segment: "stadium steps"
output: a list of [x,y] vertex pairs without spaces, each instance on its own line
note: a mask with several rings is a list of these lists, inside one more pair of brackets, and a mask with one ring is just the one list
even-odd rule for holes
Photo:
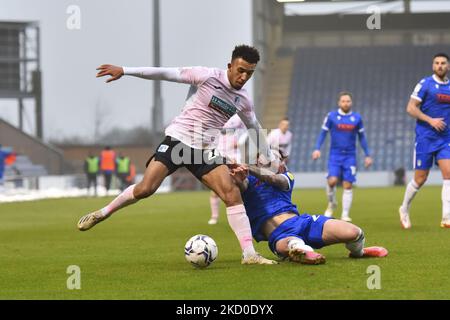
[[23,177],[37,177],[41,176],[48,175],[48,173],[44,166],[35,164],[34,165],[31,161],[27,156],[23,155],[17,155],[16,160],[11,166],[5,166],[5,177],[7,178],[20,176]]
[[[293,140],[290,169],[294,171],[311,172],[327,171],[328,148],[330,137],[322,148],[322,158],[314,161],[310,158],[325,115],[330,111],[336,109],[336,96],[339,91],[348,90],[354,94],[354,109],[362,115],[369,146],[375,159],[371,170],[378,171],[386,170],[393,171],[399,168],[412,168],[415,121],[405,113],[405,108],[413,88],[420,79],[431,74],[431,57],[437,52],[450,50],[450,45],[411,46],[405,45],[398,46],[299,48],[295,54],[292,77],[292,90],[290,91],[288,115],[291,121],[291,130],[293,134]],[[359,146],[358,168],[362,169],[364,158]]]
[[263,124],[265,128],[270,129],[276,128],[281,118],[283,118],[287,114],[289,98],[289,93],[291,89],[291,80],[293,69],[294,57],[291,56],[287,57],[277,57],[274,62],[270,67],[268,82],[268,91],[265,98],[265,106],[263,120]]

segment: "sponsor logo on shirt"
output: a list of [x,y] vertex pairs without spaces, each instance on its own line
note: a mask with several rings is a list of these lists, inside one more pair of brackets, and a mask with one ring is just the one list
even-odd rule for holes
[[231,118],[237,112],[237,108],[233,105],[213,95],[208,106],[225,115],[227,118]]
[[168,145],[163,144],[161,145],[160,145],[157,151],[158,152],[163,152],[163,153],[167,151],[169,147]]
[[337,126],[338,130],[345,131],[352,131],[354,130],[356,126],[352,124],[338,124]]
[[437,100],[441,103],[450,103],[450,95],[444,94],[437,94]]

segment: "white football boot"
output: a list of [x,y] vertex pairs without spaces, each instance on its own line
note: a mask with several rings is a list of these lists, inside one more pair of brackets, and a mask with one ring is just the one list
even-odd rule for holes
[[267,259],[262,256],[258,253],[253,254],[242,256],[241,264],[246,265],[258,264],[263,265],[269,265],[278,264],[278,262],[276,261]]
[[90,213],[80,218],[78,222],[77,226],[80,231],[84,231],[88,230],[100,222],[104,220],[109,216],[103,217],[100,212],[101,211],[97,211]]

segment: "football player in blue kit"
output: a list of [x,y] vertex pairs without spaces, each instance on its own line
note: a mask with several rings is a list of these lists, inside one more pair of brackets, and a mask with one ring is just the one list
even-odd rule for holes
[[325,263],[325,257],[321,254],[313,251],[332,244],[343,243],[350,252],[350,257],[356,258],[367,257],[384,257],[389,253],[384,247],[370,247],[364,248],[365,238],[363,230],[351,223],[319,215],[300,214],[291,198],[294,185],[294,176],[282,165],[277,173],[262,167],[253,165],[242,165],[231,170],[231,174],[235,182],[240,188],[246,211],[250,221],[253,236],[256,241],[268,241],[269,247],[273,253],[280,257],[304,264],[320,264]]
[[431,167],[435,163],[439,166],[443,179],[443,183],[441,196],[442,204],[442,214],[441,227],[446,228],[450,228],[450,130],[448,126],[450,122],[450,83],[447,76],[450,67],[449,62],[449,56],[444,53],[439,53],[434,56],[432,65],[433,75],[422,79],[416,86],[410,98],[407,108],[407,113],[417,120],[415,132],[414,168],[415,172],[414,177],[407,185],[403,202],[399,209],[401,225],[405,229],[411,228],[410,214],[410,206],[413,199],[418,191],[426,181]]
[[357,165],[356,154],[356,137],[359,137],[360,144],[365,154],[365,159],[364,164],[366,168],[370,166],[373,161],[371,157],[366,138],[365,138],[363,122],[360,114],[352,111],[352,94],[348,92],[339,93],[337,102],[339,107],[336,111],[329,112],[323,123],[321,132],[317,140],[314,152],[312,154],[313,161],[319,159],[321,156],[320,148],[325,140],[328,132],[330,132],[331,139],[328,166],[327,187],[326,187],[328,202],[328,206],[325,212],[325,216],[332,217],[337,206],[336,193],[336,186],[339,180],[342,180],[343,189],[342,206],[342,212],[341,219],[348,222],[352,221],[349,214],[353,197],[352,185],[356,180],[356,169]]

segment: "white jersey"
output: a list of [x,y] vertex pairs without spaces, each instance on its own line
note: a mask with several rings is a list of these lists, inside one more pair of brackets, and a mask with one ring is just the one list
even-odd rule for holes
[[235,115],[224,125],[222,134],[220,135],[218,144],[217,149],[220,155],[224,157],[237,163],[242,163],[241,153],[241,148],[247,134],[247,130],[244,124],[237,114]]
[[[255,116],[253,105],[245,88],[237,90],[232,87],[228,78],[227,71],[215,68],[199,67],[166,68],[154,67],[143,67],[135,68],[123,67],[124,74],[152,80],[164,80],[194,85],[197,89],[191,91],[180,114],[174,118],[165,131],[166,135],[174,138],[193,148],[200,149],[213,149],[217,147],[220,131],[228,120],[237,113],[248,128],[260,129],[260,125]],[[259,145],[260,151],[270,159],[274,159],[264,139]]]
[[271,147],[279,148],[284,154],[285,156],[289,156],[291,151],[292,134],[289,130],[285,133],[283,133],[278,127],[277,129],[273,129],[268,136],[268,142]]

